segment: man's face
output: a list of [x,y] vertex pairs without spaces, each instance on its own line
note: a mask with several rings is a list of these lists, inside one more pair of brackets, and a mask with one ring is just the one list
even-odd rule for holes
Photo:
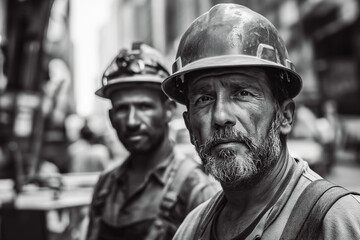
[[115,129],[120,140],[128,151],[133,154],[141,154],[153,151],[158,147],[163,140],[167,131],[167,125],[169,120],[166,113],[167,109],[165,109],[164,104],[161,100],[159,93],[159,90],[148,88],[127,88],[115,91],[111,96],[111,100],[113,108],[110,111],[110,117],[112,124]]
[[259,69],[243,69],[233,73],[216,73],[189,80],[188,91],[188,112],[184,112],[184,119],[189,130],[194,144],[204,164],[206,171],[212,175],[223,184],[234,186],[240,184],[244,186],[251,186],[255,184],[268,172],[272,169],[280,153],[280,137],[276,103],[269,86],[266,73]]

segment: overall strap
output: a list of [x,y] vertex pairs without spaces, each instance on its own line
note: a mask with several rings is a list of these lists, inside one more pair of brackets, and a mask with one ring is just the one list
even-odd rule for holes
[[342,187],[335,185],[323,179],[320,179],[310,183],[302,193],[297,201],[282,233],[281,240],[310,239],[317,239],[322,225],[323,220],[327,212],[336,201],[345,196],[351,194],[357,194],[359,193],[354,193],[347,190]]
[[[149,232],[145,239],[148,240],[153,240],[166,239],[166,231],[171,231],[175,233],[177,226],[169,221],[170,216],[175,205],[176,204],[183,184],[189,175],[198,165],[194,160],[183,158],[175,158],[173,160],[168,179],[162,193],[162,200],[160,204],[160,210],[158,215],[151,227],[150,226]],[[166,228],[171,228],[167,230]]]
[[167,183],[164,189],[163,194],[163,199],[160,206],[160,211],[163,215],[168,216],[170,215],[171,211],[176,203],[182,187],[184,182],[188,177],[192,170],[199,166],[195,161],[190,159],[185,158],[183,159],[174,159],[175,163],[174,164]]

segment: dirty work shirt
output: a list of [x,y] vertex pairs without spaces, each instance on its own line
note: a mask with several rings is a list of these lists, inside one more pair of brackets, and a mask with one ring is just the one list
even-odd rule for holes
[[[129,195],[127,170],[131,159],[131,155],[124,163],[110,171],[105,172],[101,175],[95,188],[92,202],[90,210],[90,221],[88,231],[87,239],[134,239],[138,240],[145,239],[149,229],[152,225],[159,212],[159,208],[162,197],[163,189],[169,177],[170,168],[175,161],[182,161],[183,156],[181,157],[172,153],[168,158],[155,168],[149,172],[144,181],[138,188]],[[214,195],[221,188],[210,179],[199,167],[192,169],[181,188],[178,200],[171,215],[173,223],[178,227],[187,214],[194,208]]]
[[[281,193],[275,200],[275,204],[267,210],[257,222],[249,223],[252,227],[247,229],[248,231],[245,235],[241,234],[233,240],[241,239],[252,240],[258,239],[269,240],[279,240],[288,219],[297,199],[308,184],[313,181],[322,178],[317,174],[311,170],[306,161],[290,158],[287,173],[290,173],[290,180]],[[349,195],[340,199],[334,204],[326,215],[323,222],[323,227],[320,234],[320,239],[327,240],[360,239],[360,198],[356,195]],[[222,191],[215,196],[216,200],[207,216],[209,216],[203,225],[199,226],[199,222],[202,212],[209,201],[202,204],[192,211],[186,218],[174,236],[174,240],[190,240],[194,239],[195,232],[200,226],[201,240],[221,240],[221,237],[216,235],[214,220],[226,203],[226,199]]]

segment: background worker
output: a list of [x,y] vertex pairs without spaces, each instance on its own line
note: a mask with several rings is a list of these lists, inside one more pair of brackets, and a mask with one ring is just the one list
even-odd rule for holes
[[169,122],[172,118],[176,105],[161,90],[161,81],[169,75],[161,55],[154,49],[145,44],[134,43],[131,50],[122,49],[105,71],[102,80],[103,86],[95,93],[101,97],[111,99],[112,108],[109,112],[110,121],[117,133],[119,139],[131,155],[120,165],[102,174],[95,188],[90,211],[90,220],[88,230],[87,239],[171,239],[177,228],[185,217],[192,209],[212,196],[220,189],[202,170],[200,164],[174,151],[174,143],[169,140]]

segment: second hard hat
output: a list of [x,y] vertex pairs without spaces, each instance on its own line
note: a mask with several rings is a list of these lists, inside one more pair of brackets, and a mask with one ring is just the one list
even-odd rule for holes
[[155,49],[143,43],[134,42],[131,50],[125,49],[121,49],[119,53],[106,69],[102,77],[102,87],[95,92],[95,94],[108,99],[112,90],[117,89],[124,83],[155,83],[160,85],[164,79],[170,75],[166,67],[165,61],[162,55]]

